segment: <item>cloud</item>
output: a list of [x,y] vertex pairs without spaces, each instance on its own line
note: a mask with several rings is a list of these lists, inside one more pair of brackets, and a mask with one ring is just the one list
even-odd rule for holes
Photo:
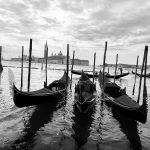
[[27,1],[29,2],[27,3],[30,3],[34,9],[42,11],[45,11],[49,8],[52,1],[48,0],[28,0],[24,0],[25,4],[26,2]]
[[0,40],[4,43],[8,44],[19,43],[24,44],[28,43],[29,39],[33,38],[35,45],[37,54],[43,53],[38,51],[40,51],[45,43],[46,38],[48,40],[53,50],[57,46],[59,50],[59,47],[63,49],[68,42],[70,45],[78,47],[82,51],[84,52],[86,48],[93,53],[92,47],[98,52],[99,48],[102,52],[104,48],[104,42],[108,40],[108,45],[110,50],[117,49],[128,54],[130,53],[129,50],[134,51],[131,47],[136,47],[138,52],[138,46],[143,44],[143,46],[149,42],[150,37],[149,33],[150,29],[150,16],[149,14],[150,4],[149,0],[143,3],[141,0],[133,1],[128,0],[124,1],[116,0],[104,0],[106,1],[98,0],[82,0],[78,1],[74,0],[67,0],[63,1],[57,0],[19,0],[15,1],[10,0],[0,1]]
[[71,12],[72,13],[79,14],[83,12],[82,1],[83,0],[79,1],[71,0],[72,1],[69,0],[65,0],[67,1],[62,1],[58,4],[60,8],[64,10],[65,11]]

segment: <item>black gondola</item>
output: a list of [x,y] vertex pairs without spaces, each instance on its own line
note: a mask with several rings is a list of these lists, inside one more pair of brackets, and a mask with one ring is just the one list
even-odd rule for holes
[[[132,74],[135,74],[140,77],[144,77],[145,75],[143,73],[142,75],[138,73],[136,73],[132,71]],[[150,73],[148,74],[146,74],[146,77],[150,78]]]
[[105,75],[104,78],[104,85],[103,82],[103,75],[100,71],[99,78],[99,80],[100,86],[102,90],[102,93],[104,97],[104,101],[110,106],[120,110],[123,112],[125,112],[125,114],[133,118],[138,121],[143,122],[141,123],[146,123],[147,119],[147,102],[145,98],[143,98],[143,104],[141,105],[135,101],[130,97],[129,97],[123,89],[115,83],[110,82],[108,78]]
[[128,71],[127,73],[123,73],[118,75],[114,75],[106,74],[106,77],[109,78],[113,78],[113,80],[115,76],[115,79],[119,79],[120,78],[128,75],[129,73]]
[[[67,92],[66,81],[67,74],[65,71],[63,75],[59,80],[56,80],[49,85],[39,90],[29,92],[25,92],[18,89],[17,88],[14,83],[13,86],[13,96],[14,104],[18,107],[24,107],[34,105],[36,105],[44,103],[55,103],[55,101],[57,101],[59,97],[65,96],[66,92]],[[68,80],[70,80],[69,78],[68,76]]]
[[[113,80],[115,76],[115,79],[119,79],[120,78],[128,75],[129,73],[128,71],[127,73],[123,73],[119,75],[111,75],[108,73],[106,73],[106,77],[109,78],[113,78]],[[72,70],[72,73],[77,75],[81,75],[82,71],[76,70]],[[93,78],[93,74],[88,73],[84,73],[90,78]],[[94,75],[94,77],[98,78],[99,76],[100,75],[96,72]]]
[[75,84],[75,103],[78,108],[81,111],[79,112],[86,113],[93,107],[96,102],[97,93],[96,92],[96,86],[82,70],[81,78],[80,76],[80,78],[77,84],[76,86]]

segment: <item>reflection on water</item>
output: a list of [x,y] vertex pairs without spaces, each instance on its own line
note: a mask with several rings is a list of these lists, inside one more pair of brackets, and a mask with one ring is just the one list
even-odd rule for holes
[[40,130],[41,127],[43,127],[52,120],[54,111],[56,111],[61,107],[65,105],[65,103],[66,103],[64,98],[62,98],[52,104],[43,104],[36,106],[31,114],[28,112],[26,117],[24,117],[24,125],[23,136],[16,140],[11,147],[12,150],[14,149],[18,150],[22,149],[23,150],[33,149],[32,148],[34,144],[34,138],[36,134],[36,132]]
[[112,109],[112,113],[114,118],[117,120],[118,120],[119,124],[119,126],[121,130],[126,136],[130,143],[130,148],[133,150],[141,150],[142,148],[139,133],[138,135],[138,130],[137,125],[138,127],[137,121],[134,120],[125,116],[125,114],[121,113],[121,112],[115,109]]
[[95,111],[94,107],[89,111],[85,114],[81,113],[80,112],[76,106],[77,105],[74,105],[74,109],[73,111],[75,116],[72,117],[72,118],[74,122],[72,126],[73,130],[74,130],[74,134],[72,135],[75,141],[75,150],[78,150],[87,143],[87,140],[90,134],[90,128],[93,121],[94,120],[93,115]]

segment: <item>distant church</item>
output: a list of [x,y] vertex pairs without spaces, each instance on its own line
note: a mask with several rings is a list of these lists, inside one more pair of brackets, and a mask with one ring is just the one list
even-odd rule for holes
[[[67,60],[67,56],[63,56],[62,52],[60,51],[57,56],[56,54],[54,55],[53,56],[53,52],[49,58],[48,56],[48,61],[47,59],[48,63],[53,64],[66,64]],[[69,63],[70,61],[70,56],[69,58]]]
[[[47,59],[47,63],[52,64],[66,64],[67,60],[67,56],[64,56],[61,51],[60,51],[57,56],[56,53],[54,55],[52,52],[51,57],[50,55]],[[39,62],[44,62],[45,60],[45,58],[41,58],[40,57]],[[69,64],[70,62],[70,55],[69,57]]]

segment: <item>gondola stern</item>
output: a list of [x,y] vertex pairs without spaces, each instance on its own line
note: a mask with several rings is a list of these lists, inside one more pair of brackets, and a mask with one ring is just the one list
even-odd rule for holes
[[146,102],[147,103],[143,103],[140,107],[138,111],[140,112],[141,115],[142,113],[141,118],[140,122],[144,124],[145,123],[147,122],[147,118],[148,108],[148,103]]

